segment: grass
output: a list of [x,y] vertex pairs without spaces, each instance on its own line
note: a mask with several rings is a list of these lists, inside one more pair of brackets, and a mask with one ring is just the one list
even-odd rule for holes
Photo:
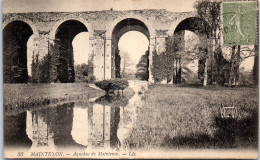
[[[137,122],[126,141],[133,149],[143,149],[147,150],[160,148],[166,150],[171,148],[180,149],[198,148],[205,149],[210,148],[214,149],[233,148],[239,148],[256,149],[258,140],[258,89],[251,87],[230,88],[224,87],[191,87],[183,86],[161,85],[154,85],[144,94],[144,105],[137,112]],[[234,104],[238,109],[240,115],[234,119],[224,119],[220,117],[219,108],[222,102],[228,105]]]
[[21,111],[32,108],[47,105],[54,104],[71,100],[75,100],[87,98],[91,98],[103,95],[104,93],[103,91],[91,88],[89,86],[87,83],[70,83],[64,84],[58,83],[60,84],[3,84],[3,104],[5,113]]

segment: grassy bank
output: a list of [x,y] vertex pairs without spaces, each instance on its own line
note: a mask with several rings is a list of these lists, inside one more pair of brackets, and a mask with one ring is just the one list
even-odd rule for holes
[[84,83],[70,83],[64,84],[58,83],[60,84],[3,84],[3,105],[5,111],[23,110],[29,108],[37,107],[45,105],[53,104],[70,100],[76,100],[86,98],[91,98],[99,96],[104,94],[103,91],[91,88],[88,84]]
[[[242,87],[238,88],[216,87],[202,88],[204,87],[189,87],[165,85],[153,85],[150,89],[144,96],[144,104],[138,112],[137,122],[126,142],[134,149],[143,149],[162,148],[167,149],[171,148],[178,149],[201,148],[214,148],[212,149],[221,148],[250,148],[257,149],[258,123],[258,99],[257,88],[250,88]],[[220,117],[219,108],[222,102],[230,106],[233,102],[238,109],[239,115],[236,119],[223,119]]]

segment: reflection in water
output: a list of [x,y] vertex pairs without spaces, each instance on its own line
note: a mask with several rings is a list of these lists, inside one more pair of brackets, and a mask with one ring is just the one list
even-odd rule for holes
[[36,113],[38,112],[27,111],[26,126],[26,132],[29,138],[32,142],[32,145],[30,151],[37,150],[40,148],[42,150],[56,151],[55,150],[53,135],[53,132],[50,131],[50,127],[47,123],[45,118],[39,114]]
[[30,139],[28,137],[26,133],[26,112],[24,112],[22,113],[17,115],[5,116],[4,119],[4,146],[9,148],[10,146],[11,148],[18,147],[27,150],[31,147],[32,143]]
[[[65,104],[54,107],[45,108],[32,111],[27,111],[21,114],[13,116],[5,116],[5,128],[9,128],[5,133],[5,145],[10,144],[10,145],[15,144],[19,141],[20,144],[29,144],[30,151],[42,150],[47,151],[51,151],[63,149],[67,147],[79,150],[85,150],[91,148],[98,149],[103,148],[110,149],[108,148],[115,149],[121,147],[127,147],[125,141],[136,122],[136,109],[142,105],[140,95],[136,95],[129,99],[123,96],[110,96],[108,95],[98,98],[93,102],[85,101]],[[7,121],[12,118],[12,121]],[[18,131],[20,136],[17,136]],[[9,127],[13,125],[14,127]]]
[[80,107],[82,106],[78,104],[80,103],[75,103],[73,110],[73,121],[71,134],[73,139],[74,139],[76,143],[86,146],[88,145],[88,108],[86,107]]
[[128,105],[121,110],[120,113],[120,121],[117,133],[118,133],[118,138],[120,142],[121,146],[120,144],[121,149],[125,149],[129,148],[129,146],[126,141],[126,137],[127,139],[130,135],[131,131],[135,125],[136,123],[137,116],[137,112],[136,112],[138,108],[142,107],[143,103],[141,95],[137,94],[135,94],[129,101]]
[[[93,105],[88,105],[88,102],[76,102],[73,111],[73,125],[71,133],[74,140],[78,143],[88,147],[89,148],[98,148],[102,147],[107,148],[114,148],[118,145],[117,130],[120,117],[119,112],[120,114],[120,107],[114,106],[110,106],[106,103],[100,104],[100,98],[96,103],[91,104]],[[102,99],[106,97],[101,97]]]

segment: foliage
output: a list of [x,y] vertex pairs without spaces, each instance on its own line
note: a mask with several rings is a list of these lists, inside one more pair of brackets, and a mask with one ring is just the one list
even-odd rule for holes
[[60,82],[65,83],[70,83],[75,81],[75,76],[74,65],[73,55],[72,42],[71,44],[70,40],[62,40],[64,41],[60,41],[59,46],[59,57],[58,55],[59,64],[57,69],[58,71],[58,78]]
[[[215,40],[219,40],[220,38],[220,32],[217,32],[217,31],[220,27],[220,21],[221,17],[220,16],[221,12],[220,7],[221,9],[221,2],[217,1],[207,1],[198,0],[195,4],[194,6],[197,10],[197,12],[201,18],[207,22],[210,27],[210,29],[209,31],[213,33],[209,33],[215,38],[218,38]],[[218,41],[215,42],[218,43]]]
[[160,82],[162,81],[164,77],[163,72],[161,72],[161,65],[162,61],[160,57],[157,53],[156,50],[153,50],[152,53],[153,54],[152,57],[152,62],[151,73],[153,77],[155,83]]
[[52,43],[50,46],[50,47],[49,51],[51,56],[50,63],[50,82],[59,82],[58,75],[58,70],[60,63],[60,49],[59,51],[60,45],[60,40],[55,40],[53,45]]
[[31,81],[33,83],[44,83],[57,82],[59,81],[58,76],[58,68],[60,64],[59,61],[60,52],[59,51],[59,41],[55,41],[55,45],[51,45],[47,47],[49,47],[48,54],[44,56],[40,61],[39,56],[39,54],[34,55],[33,53],[32,60],[31,70],[32,74]]
[[[194,7],[197,9],[197,12],[200,17],[208,23],[204,26],[209,28],[207,30],[207,35],[214,40],[213,43],[207,43],[210,45],[207,50],[210,53],[206,56],[205,63],[203,85],[207,85],[208,81],[208,77],[209,78],[211,83],[215,83],[215,77],[221,76],[219,72],[215,71],[215,66],[218,65],[223,65],[221,64],[216,64],[216,60],[214,59],[214,55],[217,54],[221,54],[221,52],[216,52],[217,49],[220,45],[220,38],[221,34],[220,30],[221,28],[220,24],[221,2],[213,1],[204,1],[200,0],[196,2]],[[208,75],[208,70],[209,68],[210,76],[208,76]],[[209,63],[208,59],[211,58]],[[209,49],[213,47],[213,50]],[[217,56],[220,57],[222,56]]]
[[50,68],[50,64],[51,66],[50,61],[51,57],[48,53],[48,55],[44,56],[41,61],[40,61],[38,65],[39,65],[38,68],[38,73],[37,78],[38,76],[38,82],[41,83],[49,83],[50,81],[50,72],[49,74]]
[[114,92],[116,90],[122,90],[122,91],[129,86],[129,84],[127,80],[119,79],[115,79],[113,80],[105,80],[97,82],[95,82],[95,85],[103,90],[107,92]]
[[[48,54],[39,59],[39,54],[33,55],[32,66],[32,74],[31,81],[34,83],[49,83],[54,82],[71,83],[75,81],[75,74],[74,65],[72,45],[69,40],[65,40],[62,42],[59,40],[54,40],[54,43],[49,44],[48,49]],[[91,63],[88,67],[88,72],[92,74],[93,72],[93,64]],[[88,75],[85,77],[83,77],[83,79],[87,79]],[[81,72],[83,69],[82,69],[78,72]],[[80,73],[84,75],[86,73]],[[86,67],[82,66],[82,68]]]
[[115,52],[115,70],[116,78],[121,78],[120,71],[121,73],[121,65],[120,67],[121,61],[121,57],[119,53],[119,52],[118,48]]
[[89,74],[86,80],[87,83],[94,83],[96,81],[96,77],[92,74]]
[[96,79],[94,78],[93,80],[93,69],[92,65],[88,65],[84,63],[80,65],[75,65],[75,81],[78,82],[88,82],[89,80],[90,77],[92,82]]
[[252,73],[248,71],[247,71],[242,67],[240,71],[239,77],[240,75],[239,84],[244,85],[250,85],[255,84],[254,80],[252,79],[254,78]]
[[259,70],[259,66],[258,68],[259,64],[259,48],[258,47],[260,46],[256,45],[254,46],[255,50],[254,62],[253,71],[253,78],[254,84],[258,84],[258,78],[259,74],[258,76]]
[[43,57],[41,61],[39,61],[39,54],[36,54],[36,56],[34,60],[34,56],[33,54],[32,64],[32,68],[31,72],[32,72],[31,82],[34,83],[48,83],[49,81],[49,76],[50,76],[49,72],[50,66],[49,62],[50,58],[50,55],[47,55]]
[[[174,37],[170,36],[166,38],[166,50],[163,52],[159,54],[158,55],[156,50],[155,50],[151,53],[153,54],[152,59],[152,66],[151,70],[155,83],[158,82],[160,82],[166,79],[167,81],[167,83],[177,77],[178,72],[180,72],[179,68],[178,70],[177,69],[175,65],[174,67],[175,61],[177,64],[177,60],[179,63],[180,57],[180,52],[175,51],[176,45],[174,42]],[[175,69],[177,70],[176,72],[175,72],[174,68]]]
[[222,51],[220,47],[219,46],[216,50],[216,53],[218,54],[214,54],[215,61],[214,70],[212,68],[212,72],[211,70],[210,74],[214,74],[215,75],[214,77],[214,81],[218,84],[224,86],[224,84],[228,82],[229,78],[230,74],[229,76],[230,70],[230,62],[224,58]]
[[132,78],[131,74],[132,75],[133,74],[129,68],[133,65],[131,60],[127,52],[121,52],[120,55],[121,59],[120,57],[120,70],[121,68],[120,73],[120,78],[126,78],[124,79]]
[[27,65],[26,50],[26,46],[22,45],[21,47],[20,44],[20,43],[24,44],[23,43],[18,41],[16,38],[12,38],[8,37],[5,36],[3,42],[3,82],[6,83],[26,83],[28,80],[28,73],[26,63]]
[[137,68],[136,77],[141,79],[142,80],[146,80],[146,82],[149,78],[149,53],[147,50],[144,56],[143,54],[140,59],[140,60],[136,66]]

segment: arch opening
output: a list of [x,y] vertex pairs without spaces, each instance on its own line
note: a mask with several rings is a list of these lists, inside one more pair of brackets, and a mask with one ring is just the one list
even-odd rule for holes
[[[70,83],[75,82],[75,75],[74,62],[73,45],[72,43],[74,39],[79,33],[88,32],[88,30],[86,26],[82,23],[76,20],[69,20],[64,22],[58,27],[58,28],[55,35],[55,44],[56,46],[57,44],[59,53],[58,57],[59,64],[57,67],[57,75],[56,79],[52,80],[55,82],[59,81],[62,83]],[[83,45],[89,45],[87,44],[80,44]]]
[[[121,41],[121,39],[124,39],[125,35],[129,35],[130,32],[130,35],[134,31],[137,33],[144,35],[148,40],[147,49],[147,53],[146,52],[142,53],[137,53],[141,55],[140,56],[145,54],[149,54],[148,49],[150,34],[147,26],[141,21],[137,19],[132,18],[128,18],[121,21],[115,26],[112,32],[112,41],[111,50],[113,59],[112,60],[112,78],[127,78],[122,75],[122,62],[123,60],[121,56],[125,56],[126,52],[129,52],[127,48],[123,49],[125,50],[120,51],[119,45],[119,41]],[[131,38],[130,37],[129,41],[134,41],[139,39]],[[134,75],[133,75],[129,77],[131,78],[130,79],[134,78]],[[140,46],[136,46],[138,50]],[[138,37],[140,38],[140,34]],[[132,46],[127,46],[130,47]]]
[[122,35],[122,36],[119,40],[118,44],[120,60],[120,74],[121,78],[131,79],[135,79],[148,80],[149,75],[148,70],[148,63],[147,65],[148,59],[148,51],[149,41],[147,37],[142,33],[138,31],[129,31]]
[[29,38],[34,34],[32,28],[26,23],[22,21],[18,21],[9,22],[11,23],[7,24],[3,30],[3,82],[6,83],[27,83],[28,81],[27,57],[27,43]]
[[174,31],[174,52],[178,55],[175,61],[176,62],[175,67],[175,73],[174,83],[180,83],[184,82],[189,83],[202,83],[204,76],[205,56],[208,51],[207,44],[206,44],[209,37],[209,26],[203,19],[195,17],[191,17],[183,20],[177,26]]

